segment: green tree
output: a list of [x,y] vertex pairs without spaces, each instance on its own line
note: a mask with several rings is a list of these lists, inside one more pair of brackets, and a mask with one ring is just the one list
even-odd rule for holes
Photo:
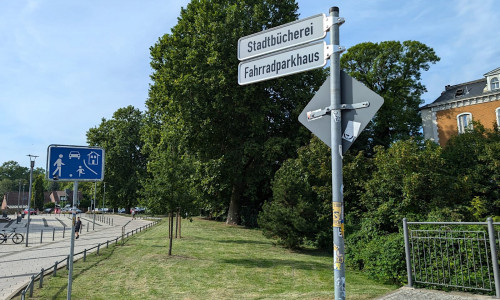
[[44,184],[44,175],[40,174],[35,177],[33,184],[32,192],[31,207],[35,209],[42,210],[43,210],[44,202],[44,191],[45,193]]
[[473,122],[473,127],[462,134],[452,137],[444,148],[443,155],[447,163],[446,169],[450,175],[455,178],[454,188],[458,191],[454,198],[456,207],[460,207],[462,211],[468,211],[471,213],[470,218],[474,218],[479,221],[483,221],[486,216],[496,216],[500,215],[500,172],[498,168],[500,164],[500,156],[498,152],[500,149],[500,133],[496,127],[493,129],[486,129],[480,122]]
[[276,173],[272,183],[273,196],[272,200],[265,203],[259,216],[259,225],[262,229],[265,236],[272,238],[277,238],[279,243],[290,248],[297,248],[306,242],[310,242],[322,248],[331,249],[332,241],[331,224],[332,220],[331,197],[331,175],[330,152],[327,146],[315,136],[308,145],[299,149],[297,158],[287,160]]
[[425,87],[421,82],[421,72],[429,69],[430,65],[440,60],[433,49],[417,41],[386,41],[378,43],[367,42],[358,44],[348,49],[347,53],[343,54],[341,58],[341,68],[355,78],[363,83],[369,88],[384,98],[384,104],[370,123],[357,139],[353,149],[366,150],[368,154],[372,154],[374,145],[389,146],[392,142],[420,135],[421,121],[419,110],[419,105],[423,103],[422,94],[427,91]]
[[17,191],[19,190],[19,183],[23,184],[27,184],[29,179],[29,169],[25,167],[21,167],[17,162],[13,161],[9,161],[4,163],[0,166],[0,196],[8,192]]
[[101,124],[97,127],[89,129],[87,133],[87,140],[90,146],[101,146],[105,151],[105,171],[106,193],[106,203],[108,203],[113,207],[124,207],[128,210],[138,204],[141,179],[146,175],[146,158],[142,153],[143,142],[141,141],[140,132],[143,125],[143,120],[144,116],[140,111],[132,106],[118,109],[113,115],[112,119],[108,120],[103,118]]
[[[297,5],[294,0],[271,0],[267,1],[253,0],[234,1],[228,0],[193,0],[181,11],[178,23],[151,48],[153,75],[147,105],[149,128],[169,126],[180,118],[182,126],[181,149],[198,161],[199,170],[198,175],[205,175],[198,180],[199,189],[203,194],[201,198],[209,200],[206,206],[218,207],[223,206],[227,208],[227,222],[234,225],[240,221],[240,210],[243,205],[250,211],[257,211],[264,200],[270,196],[270,182],[274,173],[286,158],[295,156],[294,150],[309,139],[310,135],[297,121],[297,117],[305,103],[312,97],[312,93],[325,78],[324,72],[319,70],[243,87],[237,85],[238,62],[236,53],[238,38],[297,19]],[[160,129],[148,131],[148,149],[162,147]]]
[[428,141],[421,143],[414,139],[396,142],[389,149],[385,149],[380,146],[376,148],[374,163],[375,170],[365,186],[366,191],[360,199],[367,212],[363,215],[365,219],[366,233],[381,234],[398,232],[398,228],[401,227],[401,220],[406,217],[412,220],[425,220],[430,211],[453,206],[454,199],[449,194],[453,179],[446,175],[445,170],[446,163],[442,156],[442,148],[433,142]]

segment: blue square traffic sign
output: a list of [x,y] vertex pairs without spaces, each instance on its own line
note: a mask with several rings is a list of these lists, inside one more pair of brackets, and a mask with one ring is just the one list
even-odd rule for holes
[[57,145],[49,145],[47,153],[47,171],[46,176],[48,180],[71,181],[102,181],[104,178],[104,149],[96,147],[73,146]]

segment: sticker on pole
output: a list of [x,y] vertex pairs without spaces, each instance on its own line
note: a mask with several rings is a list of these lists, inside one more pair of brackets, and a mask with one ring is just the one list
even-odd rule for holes
[[46,179],[53,181],[102,181],[104,178],[104,149],[96,147],[73,146],[55,145],[49,145],[47,153],[47,158]]

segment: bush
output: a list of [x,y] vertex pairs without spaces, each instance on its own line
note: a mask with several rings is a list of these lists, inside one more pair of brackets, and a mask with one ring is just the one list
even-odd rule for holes
[[360,240],[354,243],[346,242],[346,263],[351,267],[365,271],[375,279],[384,282],[394,284],[401,284],[407,281],[406,267],[404,247],[404,239],[402,233],[394,233],[383,236],[377,236],[370,240]]

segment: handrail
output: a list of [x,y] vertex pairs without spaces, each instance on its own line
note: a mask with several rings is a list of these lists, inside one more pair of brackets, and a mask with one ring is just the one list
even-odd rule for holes
[[[29,297],[32,297],[33,295],[34,284],[37,279],[40,279],[39,289],[43,287],[43,279],[45,271],[53,269],[53,276],[56,276],[57,268],[58,270],[58,265],[65,261],[69,260],[69,254],[67,257],[59,261],[56,261],[52,266],[47,269],[42,268],[40,272],[36,274],[31,276],[31,279],[27,285],[25,289],[21,290],[21,299],[24,300],[28,291],[29,291]],[[110,241],[115,241],[115,245],[121,236],[123,241],[123,235],[122,235],[115,238],[102,243],[98,243],[97,245],[88,249],[84,249],[84,250],[78,253],[74,254],[74,261],[76,261],[75,256],[83,254],[84,256],[84,262],[86,259],[86,252],[94,249],[97,248],[97,254],[98,254],[100,246],[106,244],[107,248]],[[159,223],[161,221],[153,221],[152,223],[144,225],[140,227],[142,233],[142,228],[146,229],[150,228]],[[129,232],[133,236],[134,229],[126,233],[128,239]],[[70,266],[67,262],[66,267]],[[137,229],[135,229],[136,233],[137,235]]]

